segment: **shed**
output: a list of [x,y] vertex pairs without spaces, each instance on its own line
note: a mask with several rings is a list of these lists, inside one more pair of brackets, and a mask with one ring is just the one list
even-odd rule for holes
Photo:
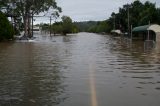
[[142,35],[145,37],[149,36],[147,37],[152,36],[153,36],[153,33],[155,37],[155,41],[160,41],[160,25],[154,24],[150,25],[146,25],[133,28],[132,32],[134,33],[135,31],[135,33],[138,32],[146,32],[146,33]]
[[146,25],[133,28],[132,32],[135,32],[146,31],[150,30],[156,33],[160,33],[160,26],[156,24],[152,24],[154,25]]

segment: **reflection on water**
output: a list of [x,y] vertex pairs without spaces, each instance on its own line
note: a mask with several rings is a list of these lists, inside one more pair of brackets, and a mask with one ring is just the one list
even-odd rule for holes
[[55,53],[53,53],[52,49],[57,49],[48,46],[50,45],[38,43],[12,43],[6,44],[1,43],[0,46],[3,46],[0,53],[0,59],[1,57],[0,66],[0,103],[1,105],[10,106],[38,106],[53,105],[58,104],[65,99],[64,97],[60,97],[61,95],[64,91],[64,86],[62,83],[64,78],[62,73],[59,68],[61,67],[60,63],[59,62],[59,56]]
[[[63,36],[55,36],[51,37],[46,35],[36,35],[36,40],[32,42],[18,42],[0,43],[0,105],[5,106],[92,106],[91,101],[91,95],[90,74],[94,69],[94,75],[93,77],[94,81],[94,91],[97,95],[96,98],[99,106],[159,106],[160,102],[159,100],[160,96],[160,50],[155,49],[150,46],[146,49],[144,42],[138,41],[132,41],[117,37],[113,37],[106,35],[100,35],[88,33],[80,33],[75,35]],[[94,66],[93,70],[90,66]]]

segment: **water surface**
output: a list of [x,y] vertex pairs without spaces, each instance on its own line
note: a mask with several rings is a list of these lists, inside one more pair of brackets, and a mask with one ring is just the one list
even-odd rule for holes
[[6,42],[0,43],[0,105],[3,106],[159,106],[160,102],[160,51],[154,48],[146,49],[143,42],[137,41],[129,42],[131,41],[118,37],[114,37],[107,35],[101,35],[89,33],[80,33],[67,36],[52,36],[36,34],[36,38],[35,41],[27,42]]

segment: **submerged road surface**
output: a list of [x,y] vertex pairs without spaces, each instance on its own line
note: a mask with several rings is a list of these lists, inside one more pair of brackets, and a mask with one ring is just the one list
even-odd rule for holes
[[160,50],[152,48],[147,49],[143,42],[135,41],[131,42],[125,39],[114,37],[107,35],[100,35],[89,33],[80,33],[67,36],[58,36],[50,37],[49,35],[39,34],[35,34],[36,38],[34,41],[24,42],[19,41],[15,42],[4,42],[0,43],[0,106],[160,106]]

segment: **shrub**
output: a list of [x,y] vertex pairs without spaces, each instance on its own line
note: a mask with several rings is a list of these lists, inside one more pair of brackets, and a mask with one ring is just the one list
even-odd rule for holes
[[0,41],[5,40],[13,39],[14,32],[13,28],[11,24],[5,15],[1,12],[0,13]]

